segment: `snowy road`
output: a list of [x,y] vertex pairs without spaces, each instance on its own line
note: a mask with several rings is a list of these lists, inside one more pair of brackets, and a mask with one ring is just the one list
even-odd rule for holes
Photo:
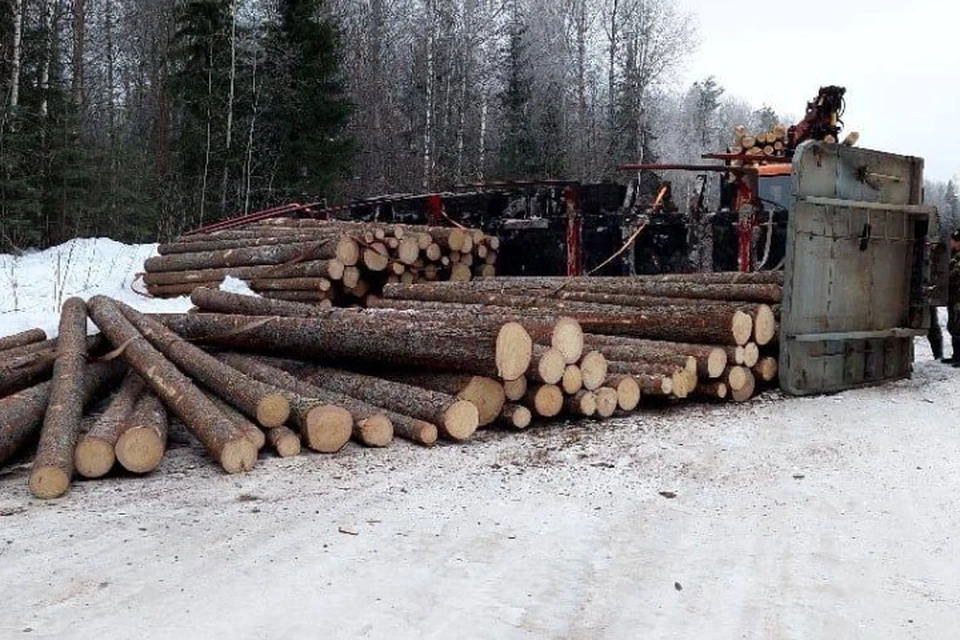
[[241,638],[950,638],[960,626],[960,508],[960,423],[960,372],[927,360],[911,381],[824,398],[790,399],[770,395],[748,406],[693,407],[652,413],[604,427],[552,427],[520,435],[489,433],[467,446],[422,450],[401,443],[386,452],[352,448],[336,458],[265,459],[252,474],[224,476],[191,447],[178,447],[153,477],[78,483],[67,498],[47,505],[29,498],[24,467],[0,477],[0,582],[3,586],[0,637],[125,638],[237,637]]

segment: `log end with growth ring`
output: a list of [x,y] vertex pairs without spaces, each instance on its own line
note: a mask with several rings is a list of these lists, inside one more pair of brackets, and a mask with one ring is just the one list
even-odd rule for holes
[[686,399],[689,395],[690,390],[688,386],[688,378],[685,371],[676,371],[670,376],[672,393],[676,398],[682,399]]
[[744,345],[748,343],[753,335],[753,329],[754,325],[753,318],[747,313],[739,310],[734,313],[731,325],[731,329],[733,337],[737,345]]
[[770,357],[764,357],[754,366],[753,371],[760,381],[769,383],[775,380],[778,374],[778,362],[776,358]]
[[515,402],[522,400],[526,394],[528,387],[528,382],[526,376],[522,376],[516,379],[504,381],[503,386],[506,398],[508,401]]
[[755,325],[754,330],[754,335],[756,343],[760,346],[764,346],[772,342],[776,335],[777,329],[775,314],[770,306],[761,304],[757,308],[754,321]]
[[359,421],[356,428],[360,441],[366,446],[374,448],[383,448],[389,446],[393,439],[394,431],[392,421],[385,415],[381,414],[377,414]]
[[575,319],[568,317],[560,317],[553,328],[551,339],[551,345],[563,354],[566,364],[575,364],[582,358],[584,346],[584,334],[580,323]]
[[759,362],[760,354],[759,346],[755,342],[751,342],[743,347],[744,351],[744,356],[742,364],[749,368],[753,367]]
[[698,366],[696,358],[692,356],[688,356],[686,360],[685,370],[695,375],[697,374]]
[[360,245],[354,239],[347,236],[342,236],[338,241],[335,251],[336,259],[340,261],[344,266],[348,267],[357,265],[360,259],[361,253]]
[[289,401],[282,394],[277,393],[270,394],[260,399],[257,406],[256,413],[257,421],[263,426],[268,429],[277,427],[283,425],[289,419],[291,410]]
[[586,354],[580,362],[583,386],[587,390],[594,391],[600,388],[607,378],[607,359],[598,351],[593,351]]
[[462,442],[470,438],[476,431],[479,425],[479,412],[475,404],[465,400],[459,400],[451,404],[443,413],[443,425],[445,434],[454,441]]
[[29,480],[29,489],[34,496],[40,499],[53,499],[63,496],[68,490],[70,483],[70,479],[62,468],[54,466],[45,466],[41,467],[35,467],[31,472]]
[[575,394],[583,388],[583,382],[582,373],[579,366],[575,364],[571,364],[566,367],[560,384],[565,394],[570,395]]
[[616,390],[605,386],[600,388],[595,392],[596,398],[597,416],[604,419],[613,416],[618,406],[619,400],[618,394]]
[[708,376],[712,379],[718,378],[722,376],[727,366],[728,358],[726,350],[719,348],[710,351],[707,360],[707,364]]
[[152,471],[158,467],[162,459],[165,448],[165,443],[155,429],[148,427],[134,427],[125,431],[118,441],[116,447],[116,456],[121,465],[130,472],[142,474]]
[[268,436],[271,446],[280,458],[294,457],[300,455],[302,448],[301,438],[293,431],[286,427],[279,427],[271,430]]
[[727,377],[726,381],[728,387],[731,392],[735,392],[741,390],[748,384],[748,380],[747,376],[748,370],[741,366],[730,367],[727,373]]
[[565,404],[568,411],[575,416],[592,417],[596,414],[597,408],[597,401],[596,394],[591,391],[582,390],[566,399]]
[[563,378],[567,364],[563,354],[558,350],[554,348],[549,348],[541,355],[537,365],[537,375],[540,381],[546,384],[554,385],[560,383]]
[[505,406],[502,416],[503,425],[516,429],[525,429],[532,423],[532,413],[528,408],[521,405],[513,404]]
[[495,357],[499,377],[506,381],[516,380],[524,375],[529,368],[532,357],[533,345],[531,337],[521,325],[515,322],[509,322],[502,326],[497,336]]
[[486,426],[495,422],[500,415],[506,400],[504,386],[494,379],[475,375],[458,394],[459,398],[472,403],[477,407],[479,416],[479,426]]
[[86,478],[99,478],[105,476],[112,468],[116,460],[113,444],[101,438],[87,436],[81,439],[74,452],[74,462],[76,470],[80,475]]
[[250,471],[255,466],[258,454],[257,448],[245,437],[240,437],[225,444],[222,449],[219,456],[219,461],[223,469],[228,473],[232,474]]
[[641,399],[641,388],[634,377],[627,375],[621,375],[610,378],[606,383],[617,391],[618,399],[618,406],[621,410],[630,412],[635,410],[639,406]]
[[528,391],[528,405],[532,406],[536,414],[545,418],[550,418],[555,417],[561,413],[564,403],[564,397],[561,389],[555,385],[542,385],[532,390]]
[[731,389],[730,396],[733,401],[740,403],[748,401],[753,397],[756,387],[756,381],[755,377],[751,371],[744,369],[745,377],[745,381],[743,385],[740,389]]
[[350,413],[341,407],[332,405],[317,405],[308,411],[303,435],[309,448],[320,453],[336,453],[344,447],[351,437],[353,425],[353,419]]

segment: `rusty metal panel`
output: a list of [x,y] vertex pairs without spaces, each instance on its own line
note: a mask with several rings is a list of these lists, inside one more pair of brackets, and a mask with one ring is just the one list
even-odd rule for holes
[[810,141],[800,146],[794,157],[794,197],[788,222],[784,296],[781,314],[781,387],[794,395],[834,392],[909,376],[912,370],[914,336],[924,334],[929,322],[927,307],[930,303],[932,239],[940,237],[936,210],[922,205],[922,159]]

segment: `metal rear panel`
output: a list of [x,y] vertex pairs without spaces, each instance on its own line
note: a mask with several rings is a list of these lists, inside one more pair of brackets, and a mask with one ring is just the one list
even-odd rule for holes
[[922,206],[922,160],[856,148],[811,142],[801,145],[794,156],[794,197],[788,222],[784,296],[781,313],[781,387],[790,394],[801,395],[831,392],[906,377],[912,372],[914,336],[926,334],[928,300],[925,295],[930,279],[928,242],[939,234],[935,210]]

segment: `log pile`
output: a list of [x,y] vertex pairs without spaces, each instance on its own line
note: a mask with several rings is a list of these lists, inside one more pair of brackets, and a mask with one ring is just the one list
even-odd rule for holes
[[[755,156],[767,158],[786,158],[787,153],[788,131],[785,126],[778,124],[768,131],[756,133],[752,133],[743,126],[739,126],[734,129],[734,138],[728,152],[739,155]],[[735,161],[735,166],[739,166],[739,161]]]
[[369,295],[378,295],[384,284],[442,280],[463,281],[495,275],[499,239],[474,229],[330,220],[275,218],[240,228],[178,237],[173,243],[159,245],[158,256],[146,260],[143,277],[148,293],[156,297],[172,297],[190,294],[199,287],[217,287],[228,275],[245,281],[252,290],[264,298],[314,304],[322,307],[362,305]]
[[[480,430],[500,427],[515,431],[558,418],[598,420],[688,400],[745,402],[777,377],[776,343],[781,283],[778,274],[706,274],[694,276],[647,276],[631,278],[482,278],[467,282],[388,283],[367,309],[341,309],[241,295],[200,287],[190,296],[196,308],[188,314],[145,315],[111,298],[71,299],[63,307],[59,338],[48,342],[37,332],[3,352],[20,367],[47,366],[41,377],[16,377],[0,398],[0,467],[39,442],[28,483],[36,497],[52,498],[65,495],[74,476],[100,478],[119,468],[138,475],[161,467],[171,422],[178,421],[228,474],[252,470],[265,449],[285,458],[307,451],[331,456],[349,446],[389,449],[400,439],[420,446],[468,442]],[[102,333],[90,338],[84,336],[88,316]],[[81,417],[96,405],[100,415]]]

